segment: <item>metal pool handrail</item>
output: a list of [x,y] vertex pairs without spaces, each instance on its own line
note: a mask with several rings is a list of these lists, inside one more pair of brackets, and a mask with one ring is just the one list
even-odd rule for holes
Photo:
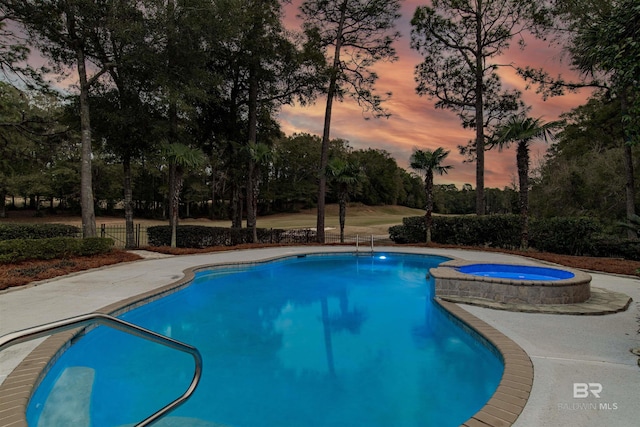
[[194,376],[188,388],[182,395],[136,425],[136,427],[145,427],[156,421],[186,401],[195,391],[202,375],[202,357],[197,348],[151,331],[109,315],[98,313],[90,313],[10,333],[0,337],[0,351],[11,346],[72,329],[97,324],[108,326],[121,331],[189,354],[194,358],[195,364]]

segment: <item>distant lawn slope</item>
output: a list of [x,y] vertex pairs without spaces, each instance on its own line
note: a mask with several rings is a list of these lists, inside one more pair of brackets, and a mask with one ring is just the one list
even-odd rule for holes
[[[347,207],[346,224],[346,234],[379,235],[387,235],[389,226],[401,224],[403,217],[424,215],[424,211],[400,206],[367,206],[360,204],[354,204]],[[258,227],[267,228],[316,228],[316,209],[310,209],[295,213],[276,214],[258,217]],[[48,215],[36,218],[33,211],[8,211],[8,218],[0,218],[0,222],[9,223],[60,223],[81,226],[80,216]],[[325,227],[339,229],[338,204],[330,204],[326,207]],[[228,227],[230,226],[230,221],[212,221],[204,218],[181,219],[180,224],[193,224]],[[115,217],[97,217],[96,224],[124,225],[124,219]],[[140,223],[145,226],[168,224],[168,221],[139,219],[134,219],[134,223]]]
[[[367,206],[359,204],[355,204],[347,208],[346,219],[346,234],[388,234],[388,227],[402,223],[402,218],[408,216],[417,216],[425,214],[423,210],[409,208],[401,206]],[[291,214],[278,214],[258,218],[258,226],[268,228],[315,228],[316,224],[317,211],[313,209]],[[339,206],[333,204],[326,207],[325,227],[339,229]]]

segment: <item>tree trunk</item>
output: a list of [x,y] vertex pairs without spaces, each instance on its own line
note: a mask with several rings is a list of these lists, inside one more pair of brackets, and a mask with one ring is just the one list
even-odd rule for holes
[[169,223],[171,230],[171,235],[170,246],[174,248],[177,244],[177,226],[178,218],[175,200],[176,188],[176,164],[170,164],[169,167]]
[[[628,221],[634,218],[636,214],[635,207],[635,194],[634,171],[632,147],[629,143],[625,143],[624,146],[625,170],[626,181],[625,185],[626,201],[626,214]],[[634,229],[628,228],[627,231],[628,238],[633,239],[638,238],[637,233]]]
[[253,176],[255,167],[255,162],[252,160],[248,160],[246,192],[246,225],[247,229],[255,230],[256,224],[256,218],[254,210],[253,211],[254,180]]
[[132,196],[131,162],[131,156],[127,154],[124,157],[123,161],[124,183],[124,198],[125,220],[125,227],[126,231],[125,246],[128,249],[135,248],[136,246],[134,234],[133,212],[134,208]]
[[[257,231],[256,227],[257,217],[257,198],[256,165],[255,158],[250,151],[248,158],[246,210],[247,208],[247,228],[251,229],[252,233],[252,243],[257,242]],[[248,132],[248,143],[250,148],[256,146],[257,140],[257,120],[258,86],[256,71],[254,66],[251,67],[249,79]]]
[[169,218],[171,230],[171,247],[173,248],[177,247],[177,229],[179,218],[179,207],[180,195],[182,187],[182,169],[174,163],[171,163],[169,167],[169,185],[170,189],[169,212]]
[[89,93],[88,95],[89,87],[87,76],[84,52],[81,46],[78,46],[76,50],[77,67],[80,81],[80,110],[81,132],[81,204],[82,230],[83,238],[94,237],[97,235],[96,228],[93,191],[92,184],[92,141],[90,120]]
[[6,200],[7,192],[7,190],[0,191],[0,218],[5,218],[7,217],[6,212]]
[[[97,236],[96,229],[94,203],[92,180],[92,140],[90,119],[89,94],[89,88],[91,84],[88,80],[85,59],[85,54],[82,41],[76,33],[75,11],[73,5],[65,5],[65,9],[67,32],[74,45],[80,89],[80,94],[79,98],[80,104],[81,138],[81,187],[80,191],[82,224],[82,232],[84,238]],[[92,80],[98,77],[99,73]]]
[[[179,207],[181,183],[179,177],[179,167],[176,162],[176,159],[169,159],[169,220],[171,231],[171,247],[175,248],[177,244],[177,228],[179,216]],[[176,63],[176,51],[175,40],[177,36],[176,32],[175,15],[175,4],[174,0],[169,0],[166,5],[167,21],[167,70],[169,75],[173,74]],[[169,84],[168,91],[169,97],[168,114],[168,121],[169,127],[168,134],[169,144],[173,144],[178,142],[178,108],[173,88]]]
[[[634,169],[633,160],[632,145],[629,137],[625,136],[624,148],[625,174],[626,215],[629,222],[636,216],[635,203],[635,190]],[[627,92],[625,89],[620,97],[622,114],[624,116],[628,113],[627,96]],[[628,238],[633,239],[638,237],[637,232],[633,229],[627,227],[627,234]],[[623,121],[623,127],[626,136],[626,133],[625,125]]]
[[[242,171],[236,170],[240,168],[233,164],[233,160],[239,158],[237,147],[235,143],[229,141],[227,149],[230,161],[227,167],[229,171],[229,179],[231,187],[230,213],[231,215],[232,228],[242,228],[242,214],[240,205],[241,201],[241,188],[240,183],[242,179]],[[238,99],[240,95],[240,77],[241,73],[239,69],[239,65],[235,63],[234,74],[234,82],[231,89],[230,100],[230,117],[235,125],[233,136],[234,141],[238,141],[242,138],[239,135],[239,104]]]
[[340,192],[339,203],[339,213],[340,235],[340,243],[344,243],[344,232],[346,220],[346,208],[347,204],[348,194],[345,189]]
[[331,118],[333,101],[336,95],[338,86],[337,81],[340,63],[340,52],[342,44],[343,31],[346,14],[347,0],[344,0],[340,8],[341,13],[336,38],[336,43],[334,57],[326,103],[323,133],[321,150],[320,169],[317,209],[317,239],[318,243],[324,243],[325,213],[325,202],[327,181],[326,170],[328,163]]
[[231,194],[232,192],[230,206],[231,204],[231,210],[232,228],[242,228],[242,214],[240,208],[241,201],[240,200],[240,188],[236,180],[233,180],[231,183],[232,187]]
[[211,179],[211,194],[210,192],[211,198],[210,219],[213,220],[215,219],[216,196],[216,172],[214,155],[212,153],[211,158],[211,168],[212,166],[211,174],[212,172]]
[[426,205],[425,219],[426,239],[427,244],[431,243],[432,237],[432,222],[433,200],[433,186],[434,180],[433,171],[427,171],[425,178]]
[[238,216],[239,220],[238,225],[239,223],[238,228],[242,227],[241,221],[242,223],[242,218],[244,218],[244,211],[243,192],[241,187],[239,190],[238,198],[239,196],[238,203]]
[[519,197],[521,225],[521,240],[520,247],[524,250],[528,248],[529,234],[529,213],[529,197],[528,199],[529,183],[528,177],[529,171],[529,151],[528,142],[519,142],[517,149],[517,167],[518,171],[520,192]]
[[478,50],[476,54],[475,72],[476,84],[475,92],[476,97],[475,101],[476,143],[476,215],[485,215],[484,177],[484,157],[485,152],[484,133],[484,115],[483,113],[484,83],[483,79],[484,75],[483,55],[481,46],[483,42],[482,27],[482,2],[479,1],[476,13],[476,45]]

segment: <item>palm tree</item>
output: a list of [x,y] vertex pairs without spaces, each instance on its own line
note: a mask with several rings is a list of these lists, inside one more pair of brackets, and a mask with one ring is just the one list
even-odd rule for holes
[[274,160],[275,153],[270,145],[263,143],[250,143],[247,148],[249,155],[249,167],[248,178],[252,184],[247,189],[251,188],[247,195],[247,228],[251,228],[252,232],[252,242],[257,244],[257,205],[260,186],[260,179],[262,168],[271,164]]
[[363,178],[363,174],[361,168],[357,165],[340,158],[334,158],[327,164],[327,175],[329,179],[336,187],[338,195],[339,205],[340,238],[340,242],[344,244],[344,230],[346,218],[346,208],[349,198],[349,194],[355,192],[356,188]]
[[161,146],[163,156],[167,159],[169,166],[169,220],[171,228],[171,247],[176,247],[177,243],[177,235],[178,215],[180,196],[182,190],[183,180],[185,169],[192,169],[202,165],[205,159],[204,155],[200,150],[192,148],[181,143],[166,143]]
[[425,184],[426,206],[425,220],[426,236],[426,243],[430,243],[431,239],[433,200],[434,173],[441,175],[445,174],[453,167],[450,165],[443,166],[442,163],[448,155],[450,151],[445,151],[441,146],[433,151],[429,150],[421,150],[415,149],[410,159],[410,167],[425,174]]
[[556,121],[544,123],[541,118],[534,119],[523,115],[515,115],[508,119],[508,121],[497,130],[493,138],[491,145],[496,145],[501,149],[508,146],[513,142],[517,142],[517,165],[519,181],[520,195],[519,200],[521,220],[521,249],[526,249],[528,246],[528,222],[529,200],[528,196],[529,186],[529,143],[535,140],[541,140],[548,143],[556,138],[551,131],[563,125],[564,121]]

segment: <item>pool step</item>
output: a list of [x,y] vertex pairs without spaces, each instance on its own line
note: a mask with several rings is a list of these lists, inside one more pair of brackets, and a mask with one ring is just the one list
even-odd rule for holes
[[[229,427],[224,425],[211,422],[195,418],[185,417],[177,417],[167,416],[153,423],[153,427]],[[126,424],[119,427],[132,427],[136,424]]]
[[86,367],[68,367],[62,373],[60,377],[53,387],[45,403],[38,422],[38,427],[66,427],[70,426],[79,427],[90,427],[90,407],[91,395],[95,374],[94,369]]

